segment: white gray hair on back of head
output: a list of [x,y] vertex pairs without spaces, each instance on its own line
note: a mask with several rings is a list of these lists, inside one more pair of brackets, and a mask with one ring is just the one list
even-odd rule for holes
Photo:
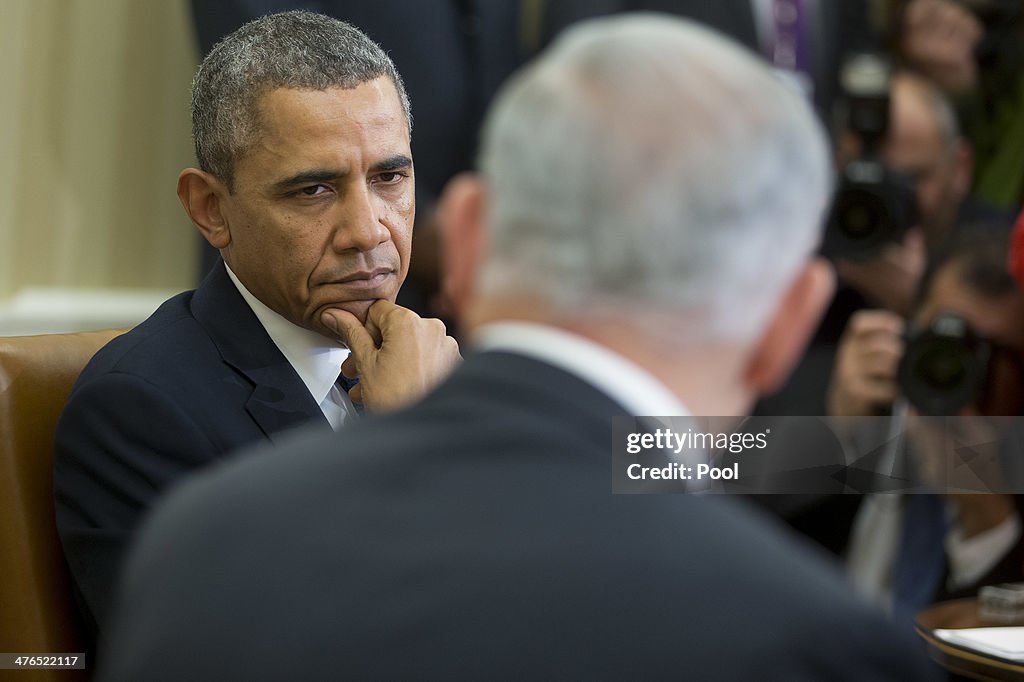
[[201,169],[218,176],[232,189],[234,163],[253,143],[258,130],[258,101],[261,96],[279,87],[305,90],[346,89],[386,76],[395,84],[411,134],[412,122],[410,103],[402,80],[391,60],[381,47],[354,26],[328,16],[306,11],[288,11],[254,19],[219,41],[202,61],[192,82],[192,127],[197,160]]
[[683,312],[688,340],[750,340],[762,328],[780,297],[819,242],[823,215],[832,193],[833,175],[825,132],[807,102],[786,85],[756,56],[718,33],[682,19],[647,13],[588,20],[565,32],[545,54],[506,85],[485,122],[479,166],[489,187],[489,254],[478,285],[483,296],[498,297],[514,292],[539,297],[566,314],[601,309],[640,311],[667,308]]

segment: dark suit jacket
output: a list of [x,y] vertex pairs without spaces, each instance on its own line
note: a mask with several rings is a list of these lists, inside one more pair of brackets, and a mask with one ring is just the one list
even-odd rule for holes
[[82,373],[60,419],[55,436],[54,484],[58,527],[70,569],[90,615],[102,629],[121,556],[142,512],[175,480],[237,448],[274,437],[282,431],[313,420],[328,425],[305,385],[275,346],[220,264],[195,292],[186,292],[167,301],[147,320],[101,349]]
[[612,417],[625,412],[604,394],[559,369],[511,353],[472,355],[438,391],[408,411],[348,429],[344,449],[334,435],[303,434],[286,447],[229,463],[179,489],[154,516],[129,564],[118,603],[105,680],[249,679],[627,679],[665,677],[699,680],[911,680],[927,678],[931,670],[907,633],[894,631],[880,616],[855,598],[834,567],[738,500],[712,496],[611,494]]

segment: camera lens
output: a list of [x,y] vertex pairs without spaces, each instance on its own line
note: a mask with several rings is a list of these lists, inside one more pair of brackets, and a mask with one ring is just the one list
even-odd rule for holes
[[971,358],[964,356],[966,349],[946,343],[937,343],[932,347],[925,349],[921,354],[917,362],[916,373],[920,381],[929,389],[939,391],[946,391],[956,387],[962,383],[967,373],[965,365]]
[[[836,206],[836,226],[845,238],[860,242],[872,242],[878,239],[880,235],[888,232],[887,222],[888,218],[884,203],[878,195],[860,188],[850,187],[838,198]],[[873,238],[873,232],[878,234]]]
[[906,350],[899,369],[899,379],[904,395],[922,414],[940,416],[956,415],[962,408],[978,399],[986,377],[991,350],[991,344],[973,332],[961,316],[951,313],[939,313],[926,328],[913,329],[907,339]]
[[860,159],[849,164],[844,170],[830,216],[823,245],[823,253],[828,257],[856,260],[868,260],[878,255],[887,244],[898,243],[916,218],[916,202],[913,185],[906,176],[887,167],[877,160]]

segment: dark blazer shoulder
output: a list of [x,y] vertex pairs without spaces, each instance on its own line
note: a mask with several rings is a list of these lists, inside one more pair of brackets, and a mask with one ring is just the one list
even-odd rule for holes
[[190,311],[190,303],[195,291],[187,291],[168,299],[148,318],[125,333],[112,340],[96,353],[81,375],[80,381],[111,371],[137,371],[151,366],[154,360],[164,355],[168,349],[188,344],[189,350],[194,352],[198,343],[208,339]]
[[[225,265],[219,262],[195,291],[182,293],[166,301],[144,322],[107,345],[95,356],[77,382],[70,404],[74,405],[75,394],[102,376],[129,375],[142,379],[213,433],[236,434],[224,440],[234,448],[259,435],[273,439],[275,435],[311,420],[323,426],[327,421],[297,373],[280,351],[228,275]],[[131,400],[131,390],[122,394],[110,393],[109,401]]]

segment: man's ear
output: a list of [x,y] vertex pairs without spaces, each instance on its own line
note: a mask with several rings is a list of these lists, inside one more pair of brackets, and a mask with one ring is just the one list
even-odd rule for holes
[[440,225],[443,280],[442,284],[444,292],[451,302],[456,316],[463,317],[474,297],[476,280],[483,261],[486,242],[485,225],[486,189],[482,179],[474,173],[462,173],[451,180],[446,187],[439,202],[438,219]]
[[219,250],[225,248],[231,241],[230,230],[221,209],[222,198],[227,194],[227,188],[214,175],[195,168],[186,168],[178,177],[177,192],[179,199],[194,225],[211,246]]
[[821,257],[814,257],[799,273],[775,312],[749,360],[744,375],[748,387],[758,395],[770,394],[781,388],[802,354],[832,297],[835,287],[835,277],[831,265]]

